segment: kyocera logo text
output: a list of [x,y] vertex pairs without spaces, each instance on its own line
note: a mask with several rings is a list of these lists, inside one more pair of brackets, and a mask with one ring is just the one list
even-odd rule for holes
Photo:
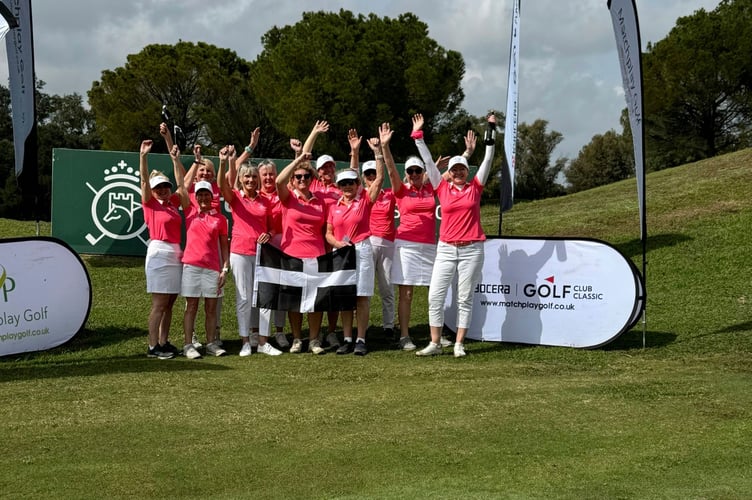
[[554,284],[555,279],[553,275],[544,279],[545,283],[539,284],[530,283],[525,285],[523,289],[524,296],[531,298],[533,297],[550,298],[566,298],[571,293],[572,285],[558,285]]
[[7,275],[7,272],[4,266],[0,265],[0,289],[2,290],[4,302],[8,302],[8,293],[15,289],[15,281],[11,277]]

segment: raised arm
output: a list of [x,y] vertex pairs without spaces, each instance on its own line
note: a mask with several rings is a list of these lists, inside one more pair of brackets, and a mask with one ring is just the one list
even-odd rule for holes
[[139,159],[141,192],[142,203],[147,203],[152,197],[149,180],[148,163],[148,155],[150,152],[153,144],[152,140],[145,140],[141,142]]
[[280,201],[285,202],[290,195],[289,187],[288,186],[293,173],[299,166],[305,162],[310,161],[311,157],[311,153],[304,152],[285,167],[278,175],[275,182],[276,183],[277,191]]
[[329,129],[329,125],[327,121],[317,121],[305,142],[303,146],[302,153],[311,153],[314,145],[319,134],[326,133]]
[[190,204],[190,199],[184,181],[184,177],[185,171],[184,167],[180,161],[180,151],[178,145],[174,144],[173,145],[170,151],[170,155],[173,163],[174,174],[176,182],[176,191],[180,198],[181,206],[185,211]]
[[159,131],[165,142],[167,147],[167,151],[170,152],[172,151],[172,147],[174,144],[172,136],[166,123],[160,123],[160,129]]
[[474,152],[476,147],[477,137],[473,130],[468,130],[467,134],[464,138],[466,148],[462,155],[464,157],[465,157],[468,161]]
[[294,153],[294,158],[297,158],[302,153],[303,147],[302,143],[299,139],[295,138],[290,138],[289,144]]
[[[238,166],[242,164],[249,159],[250,159],[256,147],[257,147],[260,135],[260,127],[257,127],[252,131],[249,142],[249,145],[245,147],[243,152],[237,158],[235,162]],[[233,148],[234,151],[234,145]]]
[[476,178],[481,185],[485,186],[488,176],[489,176],[495,152],[495,141],[494,137],[496,128],[496,116],[492,113],[487,117],[488,138],[485,142],[485,155],[476,175]]
[[359,167],[359,149],[361,144],[362,138],[361,136],[358,136],[356,129],[350,129],[348,132],[348,141],[351,149],[350,154],[350,168],[358,173]]
[[193,148],[194,156],[194,161],[185,176],[184,183],[185,187],[188,188],[193,184],[196,174],[198,167],[202,162],[202,157],[201,150],[202,146],[199,144],[195,144]]
[[231,203],[234,198],[234,193],[232,187],[233,183],[231,183],[229,178],[233,178],[236,177],[235,166],[235,161],[230,166],[230,175],[224,175],[229,161],[229,146],[226,146],[219,150],[219,156],[220,160],[219,165],[219,171],[217,177],[218,186],[223,197],[227,203]]
[[424,120],[421,114],[415,114],[412,119],[413,125],[413,131],[411,136],[415,141],[416,146],[423,161],[426,167],[426,173],[430,182],[434,188],[438,186],[441,179],[441,175],[438,168],[432,159],[430,151],[425,143],[423,139],[423,132],[422,128],[424,124]]

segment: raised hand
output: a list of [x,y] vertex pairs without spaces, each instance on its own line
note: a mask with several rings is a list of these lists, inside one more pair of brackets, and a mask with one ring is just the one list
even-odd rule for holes
[[422,128],[424,124],[424,119],[422,115],[423,114],[417,113],[412,117],[413,128],[413,132],[414,132],[422,130]]
[[143,155],[149,154],[152,148],[153,142],[153,141],[148,139],[147,140],[143,140],[140,147],[140,154]]
[[379,128],[379,137],[383,146],[389,144],[392,137],[393,131],[390,127],[390,124],[387,122],[383,122]]
[[348,141],[350,145],[351,151],[358,151],[361,143],[362,137],[358,136],[357,129],[349,129],[348,134]]

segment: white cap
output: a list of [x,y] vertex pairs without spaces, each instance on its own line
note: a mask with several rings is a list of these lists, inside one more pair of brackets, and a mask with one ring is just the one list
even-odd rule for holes
[[[330,162],[334,164],[335,162],[332,156],[328,155],[322,155],[317,159],[316,164],[316,166],[317,170],[323,168],[326,164]],[[333,167],[336,165],[332,165]]]
[[376,163],[373,159],[368,161],[364,162],[361,168],[361,172],[365,175],[365,172],[371,170],[376,171]]
[[409,157],[405,163],[405,169],[407,169],[413,166],[416,166],[421,168],[422,169],[426,168],[425,167],[423,163],[419,158],[415,157]]
[[207,190],[211,193],[213,194],[213,191],[211,183],[207,181],[199,181],[194,184],[194,192],[197,193],[201,190],[203,189]]
[[172,188],[172,184],[170,180],[166,176],[162,175],[158,175],[151,178],[150,177],[149,183],[151,188],[153,189],[157,186],[165,183],[169,184],[170,188]]
[[339,172],[336,177],[336,183],[338,183],[343,180],[350,179],[354,180],[358,180],[358,177],[357,172],[351,169],[347,169]]
[[453,156],[449,161],[448,168],[450,169],[454,166],[459,164],[463,166],[467,169],[469,169],[469,166],[467,161],[465,157],[461,156]]

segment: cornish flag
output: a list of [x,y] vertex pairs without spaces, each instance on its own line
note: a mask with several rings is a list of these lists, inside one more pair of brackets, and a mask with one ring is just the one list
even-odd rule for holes
[[288,255],[270,244],[259,244],[257,248],[253,306],[267,309],[299,312],[340,311],[355,309],[357,288],[355,250],[353,246],[347,246],[315,258],[300,259]]

